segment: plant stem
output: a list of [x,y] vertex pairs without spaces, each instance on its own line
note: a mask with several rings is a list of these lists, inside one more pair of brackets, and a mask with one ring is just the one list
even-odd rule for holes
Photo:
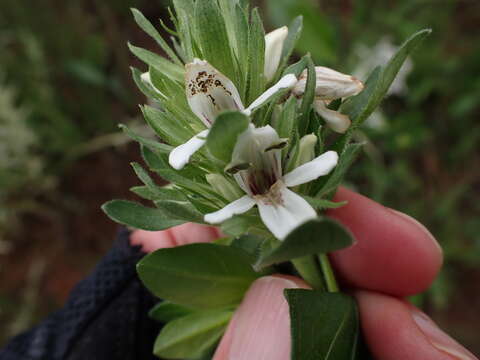
[[299,258],[292,260],[292,262],[298,272],[307,283],[312,286],[313,289],[321,290],[325,290],[325,284],[322,275],[321,271],[316,260],[315,256],[304,256],[306,257]]
[[328,292],[339,292],[339,289],[338,284],[336,280],[334,272],[331,266],[330,261],[327,255],[325,254],[321,254],[317,257],[319,258],[321,268],[323,273],[323,277],[325,281],[327,288]]

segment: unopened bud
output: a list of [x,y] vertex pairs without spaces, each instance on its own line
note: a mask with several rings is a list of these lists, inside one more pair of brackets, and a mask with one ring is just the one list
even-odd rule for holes
[[[317,99],[326,100],[331,100],[348,97],[356,95],[363,90],[364,86],[361,81],[352,76],[341,73],[326,67],[315,67],[316,77],[316,84],[315,95]],[[294,95],[298,97],[303,95],[305,91],[308,73],[305,69],[293,90]]]
[[285,26],[268,33],[265,37],[265,54],[264,73],[267,83],[271,82],[275,76],[279,66],[283,49],[284,43],[288,35],[288,28]]
[[309,134],[304,136],[300,139],[298,156],[296,160],[295,167],[302,165],[314,159],[315,157],[315,147],[318,140],[317,136],[313,134]]

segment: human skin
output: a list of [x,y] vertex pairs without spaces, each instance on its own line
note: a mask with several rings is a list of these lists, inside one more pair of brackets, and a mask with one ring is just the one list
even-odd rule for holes
[[[442,266],[442,251],[436,240],[425,227],[407,215],[385,207],[363,196],[341,187],[335,196],[334,201],[348,201],[347,205],[327,212],[327,216],[336,219],[350,229],[357,241],[353,247],[330,254],[331,260],[342,286],[355,296],[359,305],[362,329],[371,352],[377,360],[469,360],[477,358],[436,326],[433,320],[402,298],[424,291],[430,285]],[[262,278],[253,283],[236,312],[212,360],[289,360],[291,347],[288,306],[283,296],[284,288],[308,287],[301,279],[288,276],[277,275]],[[131,244],[142,246],[145,253],[161,248],[177,246],[195,242],[209,242],[221,236],[216,228],[195,224],[185,224],[168,230],[159,232],[136,231],[131,234]]]

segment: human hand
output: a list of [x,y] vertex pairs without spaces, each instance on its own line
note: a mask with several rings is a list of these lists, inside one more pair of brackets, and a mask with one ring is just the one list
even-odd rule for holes
[[[420,223],[406,215],[387,208],[351,191],[342,188],[336,194],[335,201],[348,201],[347,206],[327,212],[327,215],[338,220],[350,229],[358,241],[353,247],[330,254],[332,262],[341,281],[358,300],[362,327],[368,346],[377,360],[446,360],[457,359],[464,360],[477,358],[442,331],[424,313],[401,298],[424,291],[431,283],[442,265],[442,251],[435,239]],[[268,276],[254,282],[236,312],[214,356],[214,360],[239,359],[289,360],[291,347],[288,305],[283,296],[283,289],[290,288],[307,287],[302,280],[288,276]],[[148,252],[159,248],[176,246],[194,242],[208,242],[220,236],[217,229],[196,224],[185,224],[167,231],[157,232],[135,231],[130,238],[133,245],[140,245]]]

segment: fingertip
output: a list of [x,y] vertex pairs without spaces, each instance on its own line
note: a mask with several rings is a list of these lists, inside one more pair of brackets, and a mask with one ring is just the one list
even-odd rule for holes
[[453,358],[459,360],[472,360],[476,359],[471,353],[437,327],[424,313],[402,300],[378,293],[366,291],[359,291],[354,294],[359,304],[361,323],[365,337],[371,351],[376,358],[386,360],[408,359],[413,360],[449,360]]
[[141,246],[141,250],[146,253],[150,253],[162,248],[170,248],[175,246],[175,243],[173,239],[168,230],[159,231],[134,230],[130,236],[130,242],[132,246]]
[[359,194],[344,188],[340,188],[334,198],[337,201],[347,201],[348,204],[340,208],[328,211],[327,215],[339,221],[352,231],[358,242],[350,248],[333,253],[332,259],[342,279],[349,284],[354,286],[401,296],[411,295],[422,291],[429,286],[438,273],[442,263],[442,251],[434,238],[425,227],[410,217],[387,208]]
[[186,223],[181,225],[174,227],[170,229],[173,239],[177,247],[178,246],[185,245],[195,243],[201,243],[210,242],[218,238],[219,234],[215,227],[200,224],[192,223]]
[[194,223],[187,223],[162,231],[156,231],[136,230],[131,233],[130,238],[130,244],[133,246],[141,246],[142,251],[146,253],[150,253],[163,248],[170,248],[195,243],[211,242],[212,241],[219,237],[219,230],[213,227]]

